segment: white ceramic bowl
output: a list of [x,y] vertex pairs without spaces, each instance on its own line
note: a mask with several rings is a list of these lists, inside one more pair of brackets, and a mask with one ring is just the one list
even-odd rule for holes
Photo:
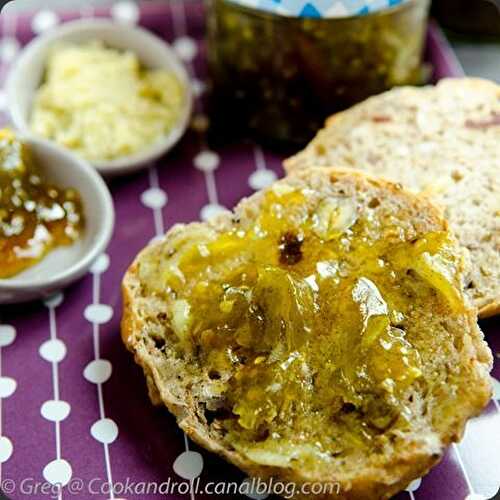
[[74,245],[58,247],[46,255],[40,262],[10,279],[0,279],[0,304],[21,302],[46,297],[73,282],[84,275],[97,257],[105,250],[111,238],[114,222],[114,210],[111,196],[106,185],[100,176],[90,164],[50,142],[31,137],[21,135],[21,139],[25,142],[33,153],[34,158],[41,170],[44,179],[52,181],[60,187],[75,187],[81,195],[85,220],[85,228],[81,238]]
[[150,147],[136,154],[119,158],[109,161],[92,162],[99,172],[107,177],[127,173],[144,167],[171,149],[183,135],[187,127],[192,107],[192,95],[189,77],[184,67],[168,44],[144,29],[119,24],[109,20],[99,19],[85,19],[67,23],[35,39],[24,48],[9,74],[6,85],[7,95],[11,117],[16,127],[23,132],[29,133],[29,121],[34,94],[40,85],[43,77],[48,52],[55,42],[80,43],[95,39],[103,41],[107,45],[122,50],[129,50],[135,53],[146,68],[169,70],[176,76],[185,90],[185,99],[176,125],[170,132]]

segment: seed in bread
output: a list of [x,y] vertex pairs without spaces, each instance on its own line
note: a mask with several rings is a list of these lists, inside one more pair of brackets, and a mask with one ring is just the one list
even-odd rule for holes
[[123,340],[144,370],[153,402],[164,403],[176,417],[179,425],[193,440],[255,476],[300,484],[339,482],[342,492],[318,498],[374,499],[390,497],[437,462],[448,444],[461,438],[467,419],[479,413],[489,400],[491,355],[476,324],[474,311],[461,289],[465,263],[461,250],[438,211],[427,200],[408,193],[396,185],[349,170],[331,170],[318,168],[298,173],[241,202],[232,214],[225,214],[208,223],[174,226],[163,240],[151,244],[137,257],[124,278]]
[[285,162],[287,172],[311,166],[334,165],[359,169],[401,183],[412,190],[425,192],[444,207],[446,216],[459,240],[470,252],[473,265],[467,279],[467,292],[479,309],[481,318],[500,313],[500,85],[484,80],[467,78],[442,80],[438,85],[421,88],[406,87],[398,88],[370,99],[346,111],[333,116],[327,122],[326,126],[304,150]]

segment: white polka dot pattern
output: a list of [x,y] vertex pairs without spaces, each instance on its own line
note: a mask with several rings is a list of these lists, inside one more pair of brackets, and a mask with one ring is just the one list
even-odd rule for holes
[[164,235],[162,234],[161,234],[153,236],[149,241],[149,245],[150,244],[156,243],[164,239]]
[[14,341],[16,337],[16,331],[14,327],[10,325],[0,325],[0,347],[6,347],[12,344]]
[[142,193],[141,198],[141,202],[147,207],[151,209],[160,209],[164,207],[168,202],[168,198],[166,192],[159,188],[156,187],[152,187]]
[[4,436],[0,436],[0,463],[5,463],[12,456],[13,450],[13,445],[11,441],[8,437]]
[[99,413],[98,420],[94,422],[90,429],[91,436],[97,441],[103,444],[104,448],[106,474],[108,478],[110,490],[113,490],[111,463],[109,455],[108,445],[114,442],[118,436],[118,428],[115,422],[105,416],[105,412],[104,395],[100,385],[109,380],[112,372],[112,364],[107,360],[100,358],[100,348],[99,344],[100,334],[100,326],[110,321],[113,316],[113,308],[106,304],[99,303],[101,276],[109,267],[110,263],[110,258],[108,254],[103,254],[96,259],[90,270],[94,278],[92,282],[92,292],[93,302],[86,307],[84,311],[84,317],[93,324],[92,330],[94,354],[94,359],[87,364],[83,371],[83,377],[89,382],[96,385]]
[[56,459],[48,463],[43,470],[43,476],[49,484],[64,486],[68,483],[72,476],[72,468],[68,461],[61,458],[61,437],[60,428],[61,422],[67,418],[71,410],[70,404],[59,399],[59,371],[58,364],[65,358],[67,351],[66,345],[61,339],[57,338],[57,331],[56,308],[60,306],[64,300],[64,295],[61,291],[46,297],[43,301],[44,305],[48,308],[50,339],[45,341],[39,348],[39,354],[46,361],[52,363],[52,388],[54,395],[54,399],[45,401],[40,408],[40,415],[48,421],[53,423],[55,428],[55,445]]
[[96,384],[100,384],[104,383],[109,380],[112,373],[112,367],[111,363],[107,360],[101,359],[97,359],[92,361],[85,367],[84,372],[84,376],[86,380],[92,383]]
[[15,392],[17,387],[17,383],[13,378],[5,376],[1,376],[0,379],[0,398],[5,399],[10,397]]
[[7,98],[6,92],[2,89],[0,89],[0,112],[4,112],[6,111],[8,107]]
[[267,169],[261,169],[263,170],[258,170],[252,173],[249,178],[249,184],[251,188],[255,190],[259,190],[269,186],[278,178],[274,171]]
[[197,46],[195,40],[187,36],[183,36],[176,39],[173,44],[174,51],[175,51],[179,58],[185,62],[191,62],[195,57],[197,53]]
[[46,298],[44,301],[45,306],[51,308],[55,308],[59,306],[63,302],[64,298],[64,296],[62,292],[61,292],[54,294]]
[[135,2],[131,1],[122,1],[114,4],[111,8],[111,15],[114,20],[120,23],[131,25],[138,24],[140,17],[140,11],[138,6]]
[[70,405],[66,401],[58,400],[50,400],[43,403],[40,410],[42,416],[47,420],[54,422],[60,422],[66,419],[70,413],[71,409]]
[[43,475],[47,482],[53,485],[57,485],[66,486],[71,479],[72,475],[72,469],[70,464],[66,460],[62,459],[57,459],[47,464],[43,470]]
[[194,164],[196,168],[204,172],[212,172],[217,169],[220,163],[220,158],[218,154],[214,152],[209,150],[205,150],[197,154],[194,159]]
[[218,215],[222,213],[227,212],[227,210],[224,206],[217,204],[208,204],[203,207],[202,208],[200,212],[200,217],[203,221],[207,221]]
[[15,58],[18,53],[20,49],[20,44],[16,38],[6,37],[0,40],[0,60],[5,63],[10,63]]
[[110,259],[108,255],[104,253],[99,256],[96,259],[92,265],[90,269],[91,273],[96,274],[101,274],[107,271],[109,267],[110,263]]
[[499,382],[496,378],[492,377],[493,395],[493,397],[495,400],[500,402],[500,380]]
[[[11,440],[7,437],[2,435],[3,434],[2,425],[3,419],[1,414],[2,406],[0,406],[0,463],[4,463],[9,460],[13,452],[13,445]],[[0,378],[0,398],[7,399],[13,395],[17,388],[17,381],[11,377],[1,375]],[[5,348],[11,345],[16,340],[16,329],[11,325],[4,324],[0,326],[0,348]],[[3,354],[0,350],[0,356]]]
[[102,418],[93,424],[90,431],[92,436],[98,441],[104,444],[110,444],[114,442],[118,436],[118,428],[115,422],[108,418]]
[[420,488],[422,480],[421,478],[417,478],[408,485],[406,489],[407,492],[414,492],[418,490],[418,488]]
[[84,313],[84,317],[90,322],[98,324],[104,324],[110,321],[113,315],[113,309],[109,305],[103,304],[91,304],[85,308]]
[[32,30],[36,34],[40,34],[58,25],[60,21],[59,17],[54,11],[48,10],[41,10],[33,17],[31,25]]
[[67,350],[64,342],[57,338],[55,339],[51,339],[46,341],[40,346],[39,351],[40,356],[47,362],[59,363],[65,358]]
[[173,465],[174,472],[179,476],[187,480],[192,480],[198,477],[201,473],[203,469],[203,458],[201,454],[197,452],[187,450],[180,454],[175,461]]
[[206,83],[196,78],[193,78],[192,83],[192,90],[193,94],[195,97],[199,97],[205,92],[206,88]]

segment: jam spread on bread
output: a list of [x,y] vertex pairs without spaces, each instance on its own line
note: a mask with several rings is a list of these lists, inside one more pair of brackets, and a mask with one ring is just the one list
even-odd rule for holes
[[2,265],[0,267],[0,278],[10,278],[36,263],[55,247],[62,245],[69,245],[79,238],[83,228],[82,206],[79,195],[74,189],[58,187],[44,180],[27,146],[18,139],[12,131],[0,129],[0,253]]
[[[452,313],[463,306],[458,268],[460,256],[453,253],[449,234],[445,231],[421,235],[402,228],[390,213],[381,213],[374,199],[362,211],[350,196],[317,199],[312,206],[307,193],[278,185],[264,194],[259,213],[251,223],[222,233],[206,225],[172,238],[174,249],[159,268],[156,263],[153,271],[142,265],[143,282],[158,282],[157,294],[169,297],[170,334],[176,341],[180,353],[190,351],[206,369],[214,394],[223,395],[225,417],[219,424],[230,444],[262,464],[286,466],[290,461],[317,463],[350,450],[383,446],[384,432],[393,426],[403,431],[409,423],[408,390],[413,383],[425,386],[432,363],[422,363],[417,333],[408,334],[415,310],[423,302],[432,304],[429,310]],[[155,272],[156,280],[148,280],[147,272]],[[333,424],[343,432],[330,433]]]

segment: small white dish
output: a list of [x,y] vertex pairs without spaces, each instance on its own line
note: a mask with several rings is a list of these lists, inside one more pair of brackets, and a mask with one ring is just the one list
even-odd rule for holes
[[85,227],[81,238],[72,245],[55,248],[38,263],[12,278],[0,279],[0,304],[15,303],[46,297],[75,281],[84,275],[98,256],[105,250],[111,238],[114,224],[114,209],[110,192],[99,174],[84,160],[50,142],[20,134],[20,138],[31,150],[45,180],[49,180],[62,187],[73,187],[79,191],[82,200],[85,219]]
[[185,98],[176,126],[157,142],[139,153],[109,161],[91,162],[100,173],[109,177],[128,173],[145,167],[171,149],[179,140],[187,128],[192,108],[192,92],[189,77],[184,67],[168,44],[151,33],[141,28],[127,26],[103,19],[84,19],[67,23],[36,38],[24,48],[9,74],[6,85],[7,97],[12,121],[21,132],[30,133],[29,121],[34,94],[42,82],[46,61],[50,48],[57,42],[80,43],[91,40],[102,40],[106,45],[122,50],[129,50],[135,53],[146,68],[170,70],[177,78],[185,90]]

